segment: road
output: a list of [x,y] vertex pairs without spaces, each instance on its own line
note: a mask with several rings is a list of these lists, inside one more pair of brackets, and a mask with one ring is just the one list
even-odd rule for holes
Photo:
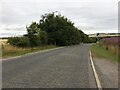
[[19,58],[3,61],[3,72],[2,76],[3,78],[2,82],[3,84],[3,88],[96,88],[96,84],[92,69],[90,64],[89,53],[90,48],[90,44],[82,44],[84,45],[79,45],[66,47],[55,50],[50,51],[42,53],[38,53],[21,57]]

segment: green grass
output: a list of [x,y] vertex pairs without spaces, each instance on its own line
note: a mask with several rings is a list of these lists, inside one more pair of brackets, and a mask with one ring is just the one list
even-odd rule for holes
[[8,58],[12,57],[19,56],[26,54],[35,52],[44,50],[49,49],[56,48],[57,46],[52,45],[48,45],[39,47],[29,48],[20,48],[9,45],[5,45],[4,47],[3,45],[2,52],[2,58]]
[[92,44],[91,50],[93,57],[99,58],[103,58],[109,60],[116,61],[120,61],[120,60],[117,59],[120,59],[120,56],[117,55],[108,50],[107,50],[103,47],[98,44],[94,44],[93,46]]

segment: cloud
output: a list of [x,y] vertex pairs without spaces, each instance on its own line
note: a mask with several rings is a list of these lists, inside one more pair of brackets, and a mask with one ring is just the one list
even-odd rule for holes
[[13,36],[22,35],[27,33],[25,29],[25,26],[23,25],[17,25],[19,24],[14,25],[10,25],[2,24],[1,26],[0,24],[1,29],[0,30],[0,37],[4,37]]
[[[117,27],[117,19],[118,21],[117,14],[117,5],[115,4],[109,3],[99,3],[93,2],[95,3],[84,3],[80,4],[84,7],[77,8],[73,8],[69,7],[64,8],[64,11],[67,11],[67,14],[65,15],[69,14],[68,17],[70,17],[75,23],[75,25],[80,27],[81,26],[90,27],[89,29],[110,29],[108,30],[112,29],[116,29]],[[104,4],[105,4],[108,6],[104,6]]]
[[[67,1],[61,0],[49,0],[51,1],[45,0],[29,0],[29,3],[28,0],[8,0],[4,0],[2,3],[2,16],[0,16],[1,19],[2,17],[2,23],[0,23],[1,27],[2,26],[0,30],[0,37],[1,35],[1,31],[2,29],[2,34],[7,35],[10,33],[10,35],[22,34],[26,33],[26,28],[25,30],[26,25],[28,25],[33,21],[39,21],[41,15],[45,13],[56,11],[58,11],[63,15],[67,17],[75,23],[75,26],[83,30],[86,34],[97,32],[117,32],[117,25],[118,19],[117,14],[117,0],[107,0],[103,2],[103,0],[65,0]],[[5,28],[2,28],[3,27]],[[5,34],[6,33],[8,34]]]

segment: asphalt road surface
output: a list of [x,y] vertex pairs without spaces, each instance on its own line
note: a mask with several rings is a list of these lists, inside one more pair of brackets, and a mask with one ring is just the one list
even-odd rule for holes
[[42,53],[38,53],[21,57],[19,58],[8,60],[3,61],[3,71],[2,78],[3,76],[2,84],[3,88],[96,88],[96,84],[92,69],[90,64],[89,53],[90,48],[90,44],[82,44],[84,45],[79,45],[66,47],[50,51]]

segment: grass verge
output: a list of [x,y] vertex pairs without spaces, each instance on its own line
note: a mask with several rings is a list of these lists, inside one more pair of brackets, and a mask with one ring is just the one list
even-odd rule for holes
[[119,58],[120,60],[120,56],[115,54],[108,50],[107,50],[103,47],[98,44],[94,44],[94,46],[93,44],[91,48],[91,52],[93,56],[94,57],[99,58],[103,58],[109,60],[115,61],[119,61],[120,62]]
[[8,58],[12,57],[19,56],[29,53],[31,53],[44,50],[49,49],[55,48],[58,46],[50,45],[43,46],[31,48],[20,48],[9,45],[4,45],[6,46],[2,46],[2,58]]

